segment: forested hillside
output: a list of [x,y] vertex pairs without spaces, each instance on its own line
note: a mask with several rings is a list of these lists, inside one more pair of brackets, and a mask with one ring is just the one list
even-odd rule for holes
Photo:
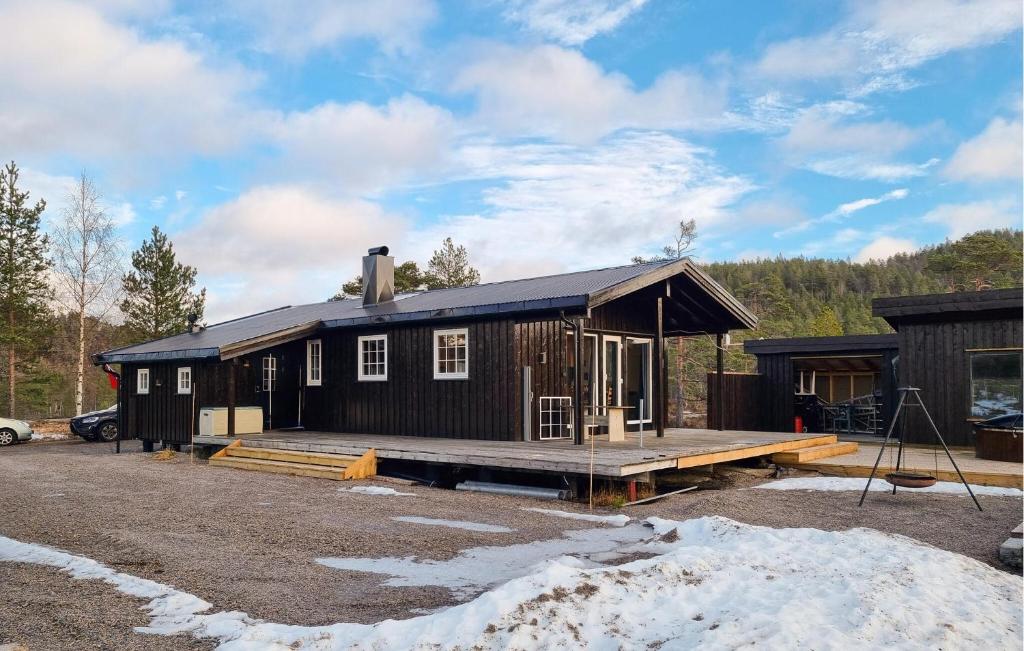
[[[754,359],[742,353],[742,340],[752,337],[761,338],[882,333],[892,331],[884,321],[871,316],[871,300],[877,297],[1021,286],[1022,270],[1022,232],[1018,230],[978,231],[957,241],[924,248],[910,254],[900,254],[885,260],[865,263],[797,257],[743,262],[722,262],[705,265],[705,270],[756,314],[760,321],[757,331],[733,332],[726,354],[726,368],[731,371],[754,371]],[[686,344],[683,360],[670,359],[670,368],[685,375],[686,411],[703,413],[706,394],[705,374],[714,368],[715,348],[711,338],[693,338]]]

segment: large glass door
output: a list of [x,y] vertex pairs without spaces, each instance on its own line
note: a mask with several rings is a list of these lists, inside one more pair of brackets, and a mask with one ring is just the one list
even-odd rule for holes
[[627,415],[627,423],[632,424],[647,423],[652,422],[652,339],[631,338],[626,338],[625,361],[625,395],[626,405],[631,408]]

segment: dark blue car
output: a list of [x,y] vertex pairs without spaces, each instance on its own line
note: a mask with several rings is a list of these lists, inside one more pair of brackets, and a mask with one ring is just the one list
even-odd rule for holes
[[117,405],[115,404],[107,409],[91,412],[72,418],[70,422],[70,428],[73,433],[89,441],[104,441],[109,442],[114,441],[118,438],[117,419]]

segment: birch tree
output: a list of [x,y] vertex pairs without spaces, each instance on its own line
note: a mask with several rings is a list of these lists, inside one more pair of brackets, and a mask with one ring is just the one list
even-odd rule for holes
[[53,294],[47,278],[50,267],[48,238],[40,229],[41,216],[46,204],[41,198],[34,206],[29,203],[29,193],[18,188],[19,170],[12,161],[0,170],[0,342],[5,354],[8,397],[8,416],[14,417],[17,407],[16,395],[18,364],[40,348],[39,344],[51,320],[49,304]]
[[62,218],[53,230],[54,266],[58,288],[57,299],[77,320],[75,392],[75,415],[82,414],[83,402],[86,347],[93,334],[91,326],[105,317],[116,304],[121,273],[121,251],[114,222],[103,209],[101,198],[90,178],[83,173],[67,197],[67,205],[62,212]]

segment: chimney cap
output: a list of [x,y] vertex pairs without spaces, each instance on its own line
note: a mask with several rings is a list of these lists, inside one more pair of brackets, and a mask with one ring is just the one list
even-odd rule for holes
[[389,248],[386,246],[379,246],[368,249],[368,255],[373,256],[378,255],[387,256],[389,253]]

